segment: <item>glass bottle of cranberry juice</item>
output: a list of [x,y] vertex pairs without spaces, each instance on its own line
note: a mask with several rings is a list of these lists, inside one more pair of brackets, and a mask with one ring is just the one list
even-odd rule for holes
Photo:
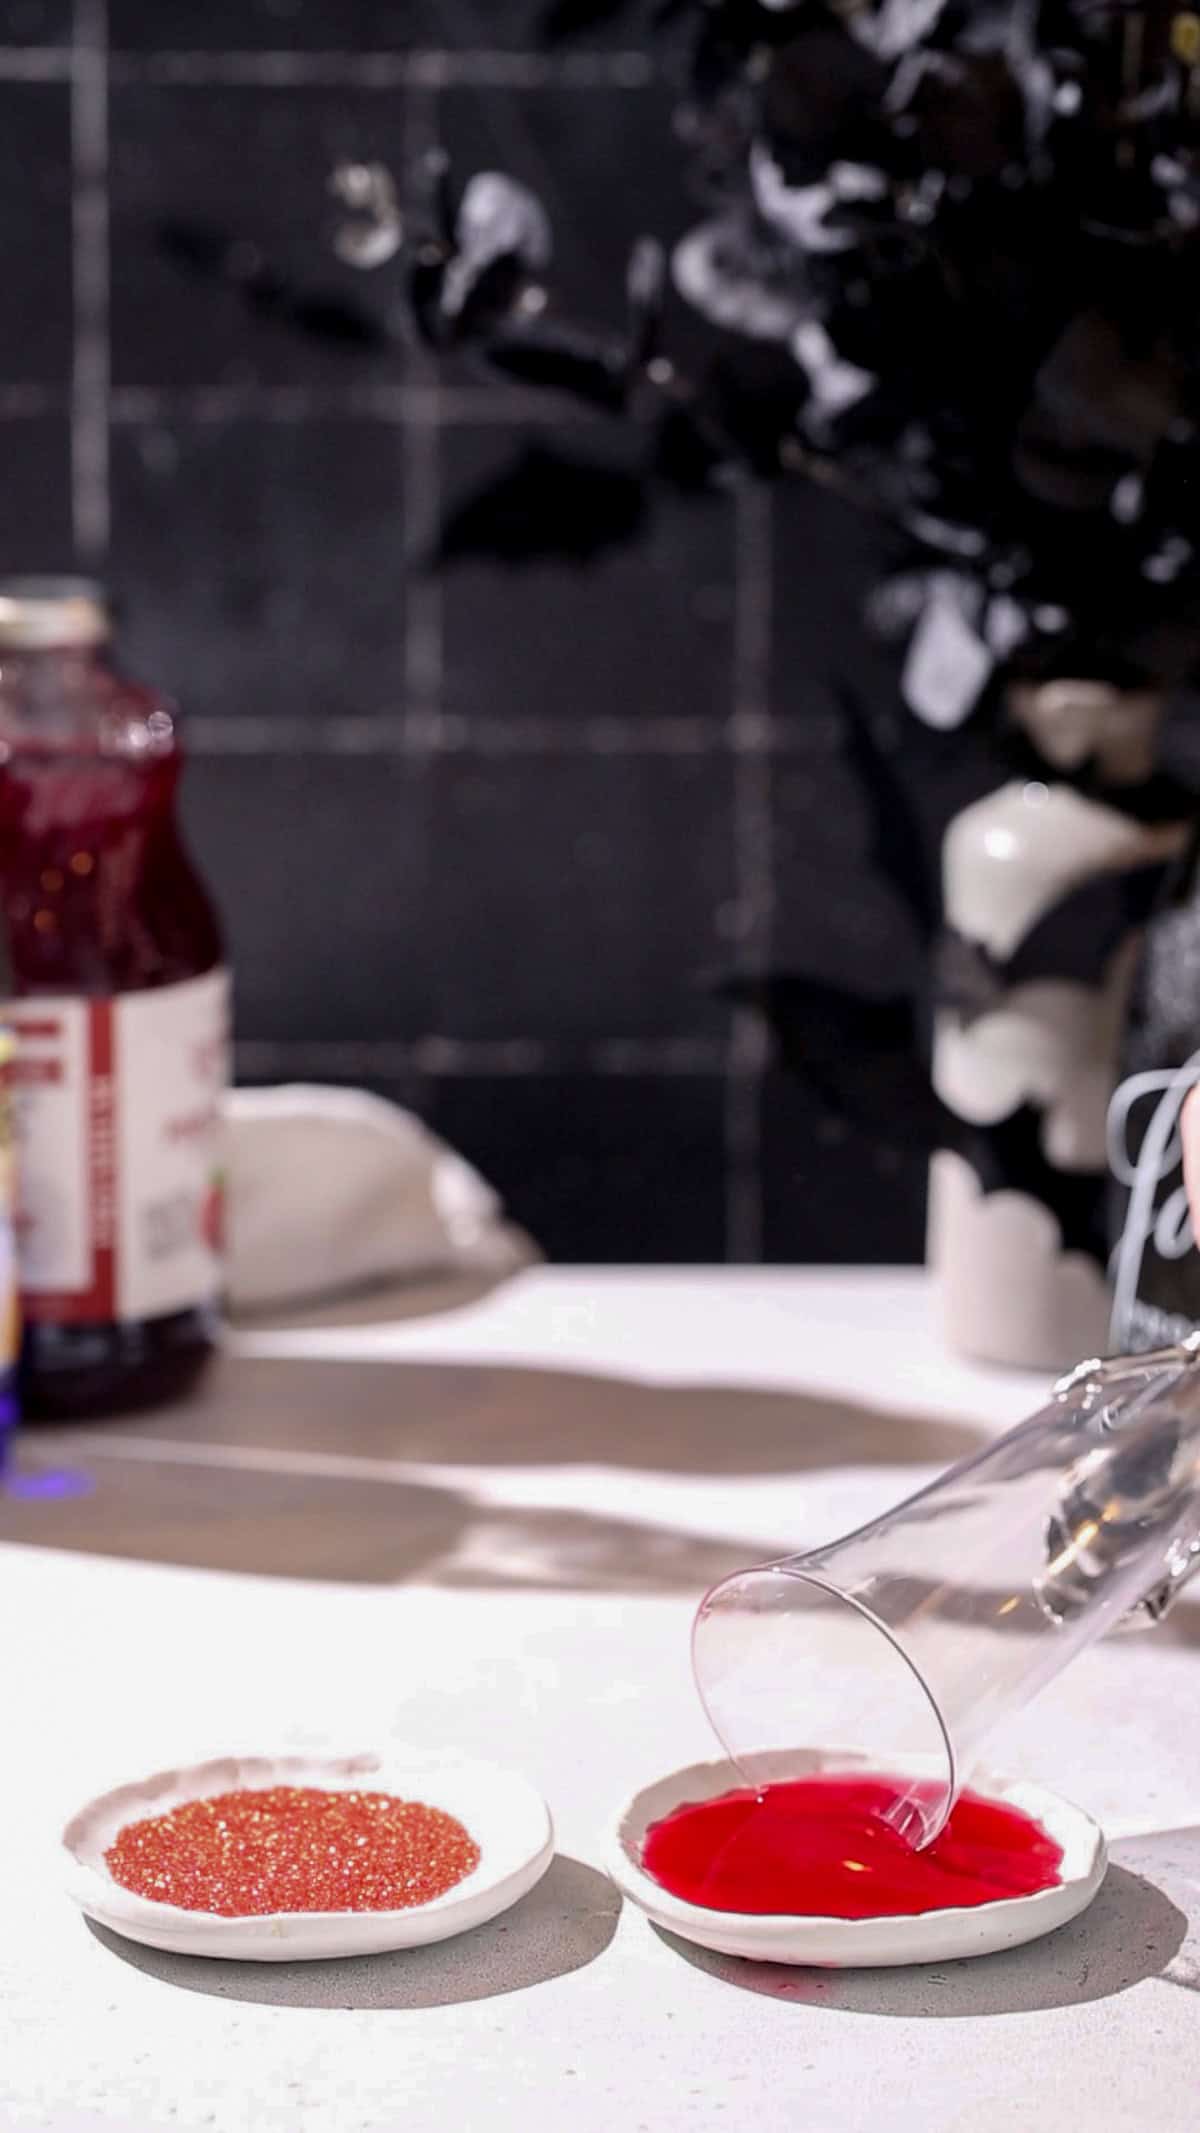
[[215,1339],[221,1282],[221,1098],[228,1076],[228,983],[215,911],[181,843],[174,810],[181,760],[173,715],[163,698],[119,676],[109,659],[109,619],[96,589],[80,581],[0,580],[0,887],[13,971],[15,1036],[14,1093],[19,1175],[18,1245],[24,1324],[20,1386],[26,1414],[68,1416],[147,1405],[181,1391],[203,1366]]

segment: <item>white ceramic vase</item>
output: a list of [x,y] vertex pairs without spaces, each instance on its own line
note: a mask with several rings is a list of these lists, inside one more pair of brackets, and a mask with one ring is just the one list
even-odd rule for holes
[[933,1025],[932,1078],[949,1120],[946,1145],[934,1157],[930,1178],[928,1253],[938,1281],[944,1335],[951,1348],[977,1359],[1055,1370],[1107,1347],[1110,1300],[1102,1236],[1106,1122],[1143,921],[1165,872],[1185,847],[1189,825],[1143,818],[1129,802],[1153,772],[1159,701],[1090,682],[1062,681],[1012,692],[1010,710],[1045,773],[1016,776],[954,818],[943,843],[944,951]]

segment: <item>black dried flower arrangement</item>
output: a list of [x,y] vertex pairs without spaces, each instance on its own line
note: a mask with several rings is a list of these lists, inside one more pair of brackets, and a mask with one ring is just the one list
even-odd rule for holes
[[[695,224],[667,250],[650,229],[628,257],[623,331],[599,333],[560,313],[554,298],[554,234],[543,202],[503,171],[457,172],[436,155],[403,181],[376,164],[336,172],[342,258],[402,277],[410,328],[435,352],[467,351],[496,381],[577,401],[639,440],[624,464],[540,442],[458,508],[439,532],[441,563],[484,552],[514,566],[551,553],[583,564],[636,536],[663,489],[702,491],[745,473],[831,484],[888,528],[893,560],[869,599],[869,624],[900,648],[902,698],[925,727],[943,734],[970,722],[1009,766],[1027,744],[1005,727],[1001,682],[1091,676],[1121,688],[1168,692],[1200,676],[1200,13],[1147,0],[551,0],[540,29],[548,45],[618,21],[661,42],[664,69],[678,85],[676,129],[699,203]],[[751,974],[731,989],[763,1005],[791,1062],[812,1079],[817,1054],[867,1033],[896,1068],[900,1131],[937,1143],[953,1130],[914,1064],[913,1003],[868,1005],[795,974]],[[354,349],[388,337],[372,309],[298,289],[213,234],[172,228],[165,240],[190,269],[236,282],[256,310]],[[847,733],[875,819],[877,859],[927,940],[937,931],[937,901],[884,754],[852,702]],[[1139,798],[1144,812],[1179,814],[1180,793],[1152,780]],[[872,1123],[876,1082],[859,1103],[843,1088],[819,1092]],[[681,306],[711,328],[711,348],[674,332]]]

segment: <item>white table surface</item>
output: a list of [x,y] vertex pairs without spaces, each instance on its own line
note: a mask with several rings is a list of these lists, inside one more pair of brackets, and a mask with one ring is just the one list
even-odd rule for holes
[[[923,1278],[914,1272],[533,1270],[466,1310],[384,1326],[246,1334],[199,1406],[100,1429],[26,1433],[19,1493],[1,1507],[5,1690],[0,1832],[0,2127],[225,2133],[422,2133],[570,2127],[572,2133],[875,2133],[1023,2133],[1058,2126],[1194,2133],[1200,2113],[1200,1605],[1184,1602],[1164,1629],[1095,1649],[996,1743],[992,1761],[1057,1784],[1102,1818],[1114,1839],[1114,1871],[1090,1915],[1038,1947],[938,1970],[835,1974],[757,1968],[683,1950],[618,1901],[597,1867],[599,1834],[619,1800],[650,1774],[711,1752],[686,1669],[689,1617],[707,1579],[769,1548],[815,1543],[874,1511],[1037,1403],[1041,1380],[955,1365],[938,1349]],[[346,1964],[253,1966],[170,1958],[102,1939],[67,1906],[55,1884],[54,1835],[71,1806],[106,1782],[230,1744],[330,1739],[366,1745],[386,1734],[486,1752],[520,1764],[552,1801],[561,1853],[541,1889],[498,1924],[440,1948]],[[29,1481],[58,1473],[63,1495],[29,1493]]]

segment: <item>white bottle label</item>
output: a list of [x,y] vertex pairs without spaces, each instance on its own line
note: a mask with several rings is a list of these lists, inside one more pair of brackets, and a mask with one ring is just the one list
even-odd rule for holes
[[18,1240],[23,1307],[29,1319],[100,1323],[160,1316],[214,1300],[221,1287],[222,1098],[228,1080],[229,977],[219,970],[179,984],[113,996],[22,999],[15,1003],[14,1119],[18,1153]]

